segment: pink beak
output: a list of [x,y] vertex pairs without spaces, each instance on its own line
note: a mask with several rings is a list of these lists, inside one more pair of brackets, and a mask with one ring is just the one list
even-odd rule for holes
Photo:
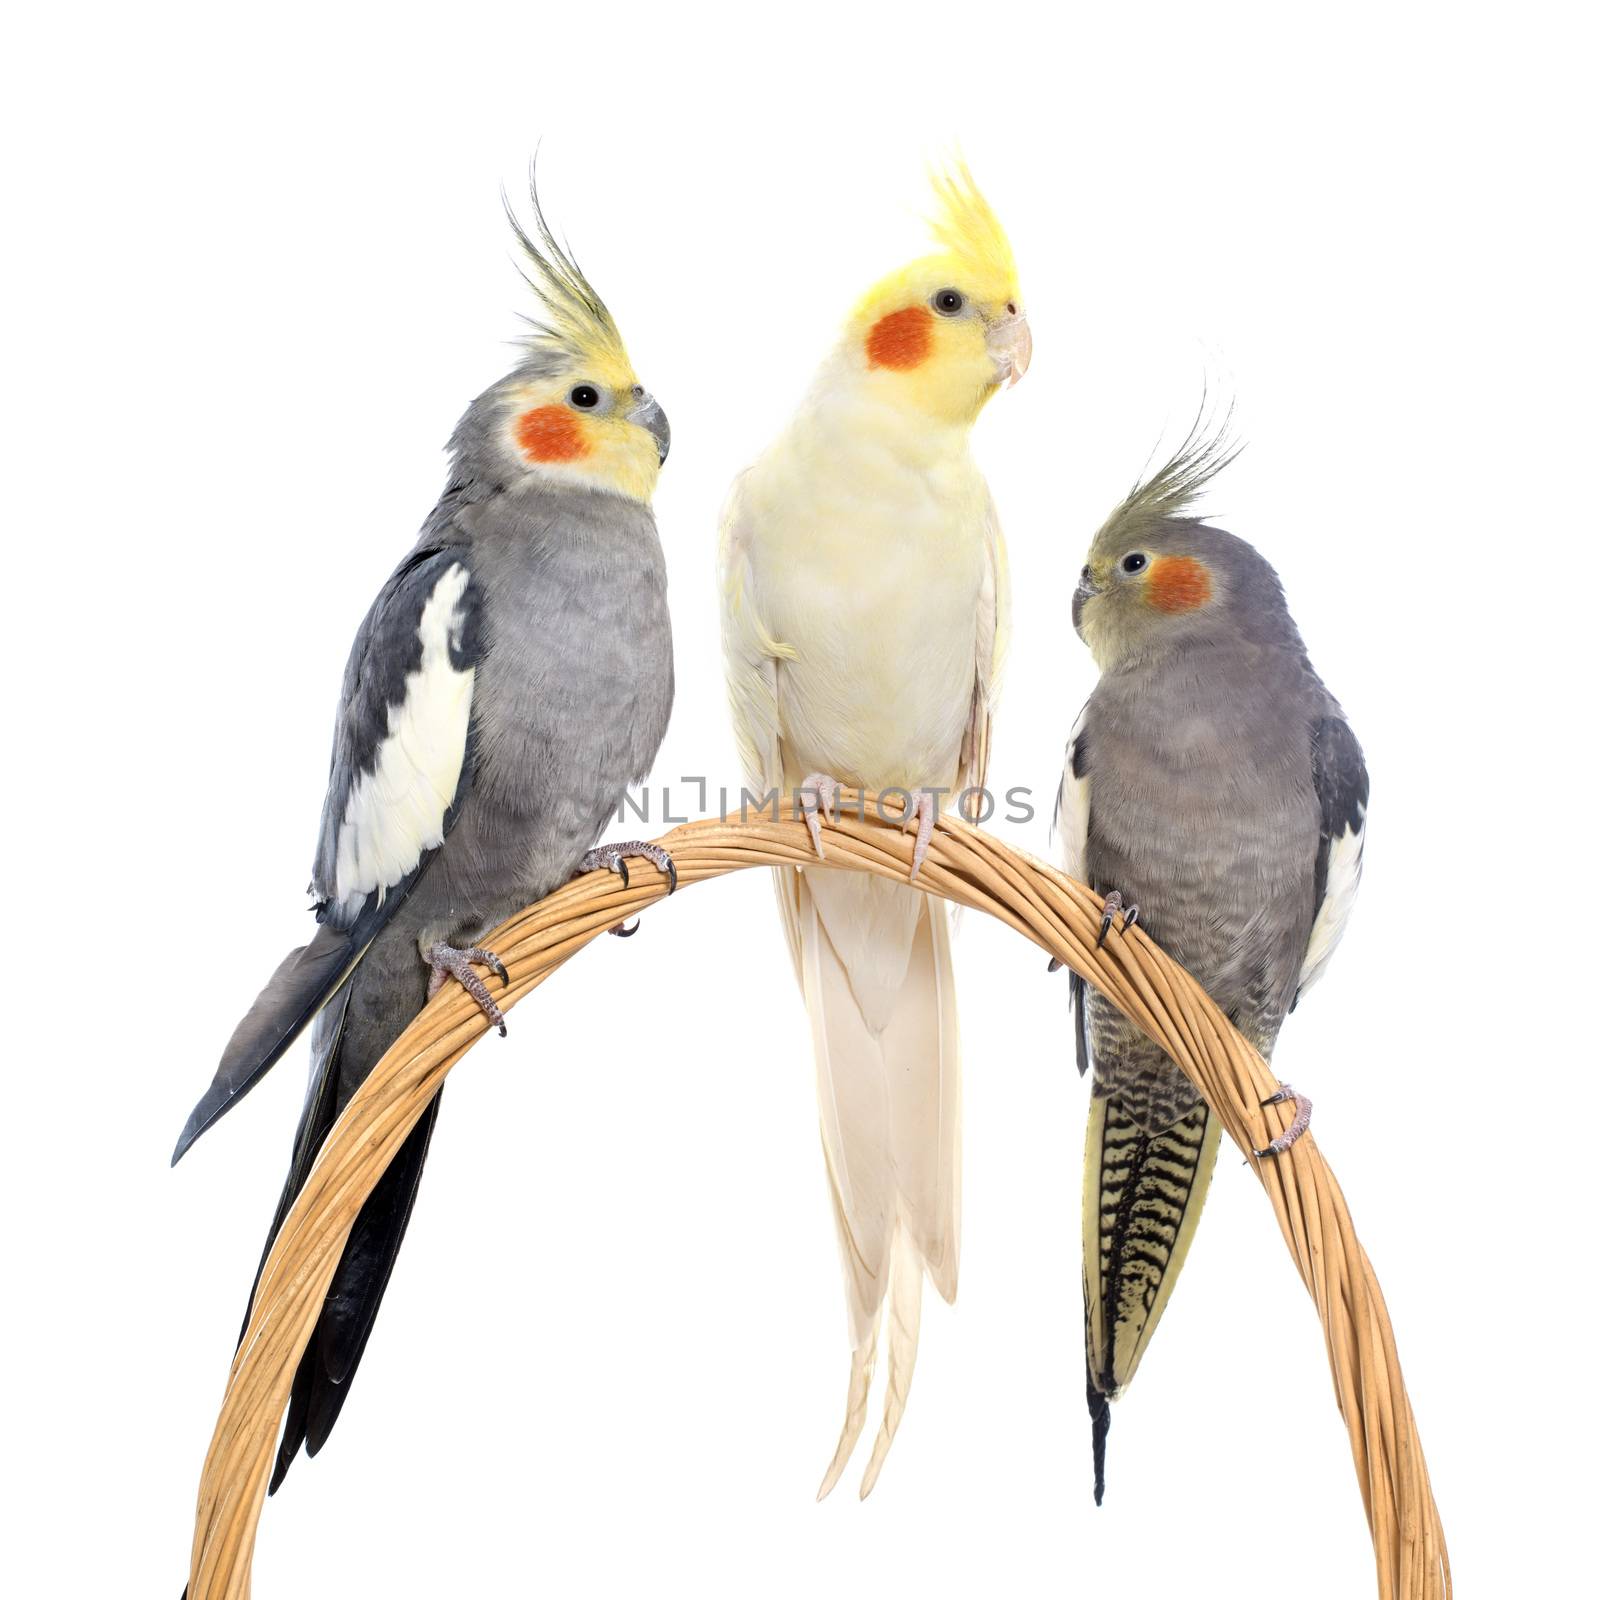
[[1025,314],[1019,312],[992,326],[988,335],[988,346],[997,366],[997,380],[1007,386],[1015,385],[1027,371],[1032,358],[1032,341],[1031,330]]

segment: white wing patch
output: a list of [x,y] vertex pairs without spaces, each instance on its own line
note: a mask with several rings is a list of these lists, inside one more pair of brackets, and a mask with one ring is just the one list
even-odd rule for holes
[[417,632],[423,648],[419,668],[407,674],[402,702],[389,708],[387,735],[379,746],[375,769],[362,774],[352,787],[338,834],[334,896],[345,911],[353,913],[370,893],[387,890],[415,868],[425,852],[442,844],[445,818],[456,791],[464,761],[475,671],[452,666],[451,645],[459,646],[463,615],[459,606],[471,577],[466,567],[457,562],[439,579],[423,610]]
[[1331,841],[1323,900],[1315,918],[1301,972],[1296,996],[1297,1000],[1321,976],[1344,932],[1352,912],[1361,875],[1364,840],[1364,809],[1361,821]]
[[1060,840],[1063,868],[1067,875],[1079,881],[1085,880],[1090,800],[1090,780],[1075,775],[1074,762],[1078,740],[1083,732],[1087,711],[1086,707],[1075,722],[1067,743],[1064,766],[1054,825]]

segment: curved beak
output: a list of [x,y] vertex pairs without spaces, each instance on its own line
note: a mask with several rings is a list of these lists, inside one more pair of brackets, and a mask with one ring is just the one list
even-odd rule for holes
[[987,337],[988,349],[995,362],[997,383],[1009,386],[1019,382],[1031,363],[1032,349],[1031,331],[1025,313],[1018,312],[990,325]]
[[665,463],[670,447],[670,427],[664,412],[655,399],[647,392],[641,392],[625,415],[627,420],[645,429],[655,441],[659,463]]
[[1074,630],[1081,635],[1083,611],[1088,600],[1098,595],[1102,591],[1094,581],[1090,568],[1086,565],[1082,571],[1079,582],[1072,597],[1071,614]]

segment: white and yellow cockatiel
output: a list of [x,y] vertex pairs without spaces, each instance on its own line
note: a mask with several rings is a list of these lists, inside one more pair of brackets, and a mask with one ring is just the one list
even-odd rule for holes
[[[860,301],[792,423],[734,486],[724,512],[720,550],[725,658],[745,781],[755,792],[808,790],[828,804],[835,784],[911,793],[919,863],[933,825],[936,793],[983,785],[1008,605],[1005,553],[993,503],[969,451],[969,430],[991,394],[1026,371],[1032,347],[1010,246],[996,217],[964,167],[937,180],[936,252],[883,279]],[[889,1375],[883,1422],[860,1492],[870,1493],[903,1413],[916,1355],[923,1271],[948,1302],[955,1294],[959,1251],[960,1079],[949,922],[943,902],[859,873],[821,868],[776,870],[778,898],[812,1025],[824,1150],[843,1260],[853,1353],[845,1424],[818,1498],[836,1484],[864,1425],[881,1316],[888,1299]]]

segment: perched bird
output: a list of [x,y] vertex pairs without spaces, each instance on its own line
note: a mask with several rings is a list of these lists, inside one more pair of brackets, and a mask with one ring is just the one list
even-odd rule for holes
[[[1101,677],[1070,735],[1057,813],[1066,870],[1106,897],[1102,939],[1121,911],[1191,973],[1259,1052],[1269,1060],[1284,1016],[1323,971],[1346,926],[1360,878],[1368,784],[1361,750],[1341,709],[1311,666],[1274,570],[1251,546],[1189,513],[1196,495],[1234,455],[1221,431],[1209,434],[1201,421],[1172,460],[1129,494],[1096,535],[1072,601],[1073,625],[1093,653]],[[1078,1066],[1094,1068],[1083,1207],[1085,1324],[1096,1502],[1102,1501],[1109,1404],[1130,1382],[1174,1287],[1196,1228],[1217,1153],[1221,1127],[1176,1065],[1102,996],[1073,979]],[[1287,1133],[1258,1155],[1277,1154],[1305,1130],[1310,1102],[1284,1087],[1273,1100],[1297,1100],[1297,1115]]]
[[[246,1093],[313,1022],[311,1079],[268,1249],[335,1119],[381,1056],[444,980],[460,981],[504,1034],[502,1013],[476,966],[506,978],[500,960],[478,942],[503,919],[583,869],[605,866],[626,874],[625,857],[644,855],[670,873],[671,863],[654,846],[612,845],[588,852],[629,783],[645,776],[666,728],[674,687],[664,559],[649,502],[670,440],[664,412],[637,381],[611,314],[548,227],[533,193],[534,237],[512,220],[540,306],[515,369],[473,401],[451,437],[448,484],[414,547],[388,579],[358,631],[345,673],[312,881],[318,927],[310,943],[287,956],[229,1041],[212,1084],[185,1125],[172,1161]],[[277,1489],[302,1443],[313,1456],[326,1440],[347,1397],[408,1222],[440,1103],[436,1096],[357,1217],[297,1374],[271,1486]]]
[[[940,796],[983,782],[1008,607],[1004,548],[989,492],[969,452],[969,430],[990,396],[1026,371],[1032,348],[1011,249],[998,220],[964,168],[936,180],[938,251],[884,278],[862,298],[789,427],[735,483],[724,512],[720,547],[724,654],[742,765],[755,793],[804,788],[818,856],[824,855],[815,802],[832,805],[839,784],[906,791],[920,867]],[[779,868],[777,896],[813,1030],[824,1151],[843,1263],[853,1353],[844,1428],[818,1498],[837,1482],[864,1424],[881,1314],[888,1296],[889,1376],[883,1423],[860,1493],[871,1491],[902,1415],[915,1359],[924,1271],[947,1301],[955,1295],[958,1257],[960,1092],[950,933],[945,907],[916,891],[851,872]]]

